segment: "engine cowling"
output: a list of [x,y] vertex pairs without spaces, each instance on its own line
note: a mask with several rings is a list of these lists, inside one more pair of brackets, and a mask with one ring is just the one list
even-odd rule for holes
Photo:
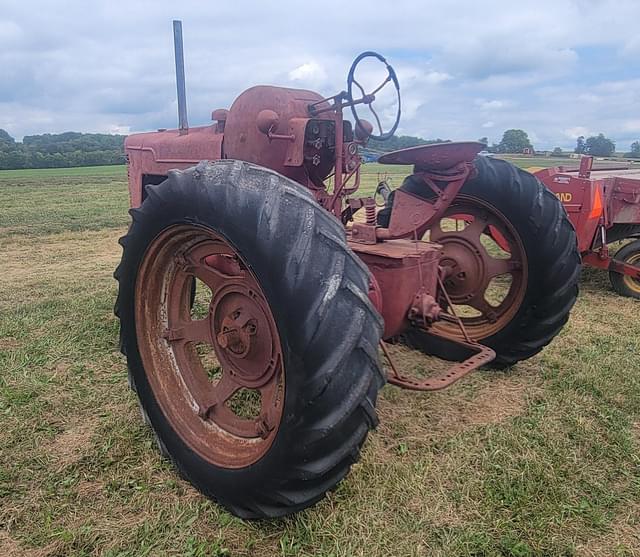
[[[243,160],[267,167],[301,183],[307,183],[304,162],[307,125],[311,119],[308,110],[309,105],[321,101],[323,97],[312,91],[269,86],[255,86],[245,91],[236,98],[227,115],[223,144],[223,156],[227,158]],[[267,133],[259,129],[260,115],[268,111],[277,114],[274,127]],[[312,120],[334,122],[335,112],[326,112]]]

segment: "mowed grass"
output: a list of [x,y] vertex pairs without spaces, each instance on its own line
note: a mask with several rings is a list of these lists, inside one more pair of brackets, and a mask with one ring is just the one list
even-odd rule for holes
[[[118,324],[112,312],[117,287],[111,275],[121,255],[117,239],[128,227],[126,173],[122,168],[0,174],[0,254],[0,546],[0,555],[55,556],[107,555],[272,556],[357,556],[568,555],[603,556],[640,554],[640,303],[613,294],[603,272],[586,270],[579,300],[566,329],[542,354],[505,372],[479,371],[442,393],[418,394],[386,386],[379,400],[380,427],[368,439],[361,459],[340,487],[314,508],[283,520],[243,523],[198,494],[158,454],[149,430],[142,424],[134,395],[127,388],[125,359],[117,352]],[[393,350],[402,369],[428,370],[437,363],[413,351]],[[364,187],[375,187],[378,170],[367,165]],[[393,186],[401,184],[401,174],[394,170]]]

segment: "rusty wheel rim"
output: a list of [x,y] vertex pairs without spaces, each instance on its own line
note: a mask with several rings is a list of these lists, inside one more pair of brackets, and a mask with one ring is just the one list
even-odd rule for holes
[[[626,286],[634,293],[640,295],[640,280],[628,275],[623,275],[623,281]],[[627,258],[626,263],[637,266],[640,265],[640,253],[635,254]]]
[[[443,282],[457,313],[471,337],[478,340],[494,335],[508,324],[519,310],[526,292],[528,273],[526,254],[519,235],[509,220],[497,209],[485,201],[469,196],[461,195],[445,212],[439,221],[430,230],[430,241],[442,244],[444,253],[441,262],[444,275]],[[439,322],[433,325],[438,333],[457,338],[464,337],[456,323]],[[440,301],[446,308],[446,300]]]
[[[260,459],[273,443],[282,416],[285,378],[281,345],[274,317],[258,281],[240,254],[225,238],[208,228],[186,224],[169,227],[153,240],[145,254],[136,279],[135,312],[138,347],[149,383],[162,412],[181,439],[194,451],[212,464],[228,468],[238,468],[250,465]],[[204,318],[195,318],[191,310],[191,286],[196,278],[209,288],[210,295],[205,302]]]

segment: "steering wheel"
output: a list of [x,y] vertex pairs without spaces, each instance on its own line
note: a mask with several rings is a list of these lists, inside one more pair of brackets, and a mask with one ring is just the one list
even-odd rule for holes
[[[352,65],[349,71],[347,79],[349,101],[351,104],[352,113],[356,123],[356,128],[366,129],[361,123],[361,118],[357,115],[356,104],[366,104],[374,115],[378,126],[379,135],[371,134],[370,137],[377,140],[385,140],[390,138],[395,132],[400,122],[401,110],[400,90],[396,72],[383,56],[378,53],[371,51],[366,51],[357,56]],[[395,121],[391,129],[385,132],[383,128],[379,117],[372,105],[375,100],[375,95],[386,86],[391,81],[395,87],[397,94],[398,106]],[[355,78],[355,72],[358,65],[362,60],[370,57],[375,58],[386,66],[388,74],[385,80],[371,93],[367,94],[364,89]],[[354,101],[353,94],[353,87],[355,84],[362,94],[362,98]]]

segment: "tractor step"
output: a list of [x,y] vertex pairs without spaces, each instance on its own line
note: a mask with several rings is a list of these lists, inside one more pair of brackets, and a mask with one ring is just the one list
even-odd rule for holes
[[387,379],[389,383],[405,389],[417,391],[437,391],[448,387],[471,372],[495,359],[496,353],[490,348],[479,343],[456,340],[446,337],[447,342],[452,342],[461,346],[473,353],[469,358],[452,366],[442,373],[424,379],[405,376],[398,371],[389,353],[384,340],[379,342],[393,373]]

